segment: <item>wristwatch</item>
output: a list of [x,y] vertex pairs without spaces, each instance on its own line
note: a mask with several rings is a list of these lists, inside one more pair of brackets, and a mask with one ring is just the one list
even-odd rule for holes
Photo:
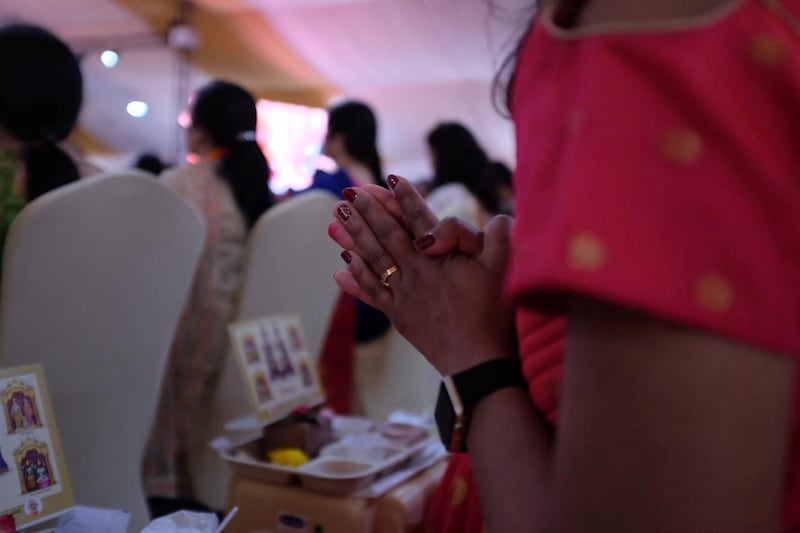
[[450,376],[445,376],[440,387],[435,413],[435,417],[440,436],[445,447],[452,452],[465,452],[467,430],[472,412],[480,400],[498,390],[509,387],[517,387],[526,389],[527,385],[517,360],[504,358],[491,360]]

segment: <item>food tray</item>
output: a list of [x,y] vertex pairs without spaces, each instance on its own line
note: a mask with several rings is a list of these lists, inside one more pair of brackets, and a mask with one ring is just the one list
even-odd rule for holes
[[261,449],[259,438],[242,445],[219,451],[221,457],[229,463],[232,469],[239,477],[265,483],[279,485],[300,485],[307,490],[336,495],[345,495],[366,487],[379,478],[400,469],[424,450],[436,436],[434,431],[429,428],[399,424],[361,425],[362,430],[356,433],[344,434],[323,448],[318,456],[301,466],[295,468],[278,465],[260,459]]

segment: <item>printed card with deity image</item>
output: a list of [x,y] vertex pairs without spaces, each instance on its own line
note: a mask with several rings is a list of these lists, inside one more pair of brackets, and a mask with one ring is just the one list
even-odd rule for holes
[[230,338],[247,386],[248,394],[259,422],[265,425],[288,415],[297,407],[313,407],[324,403],[324,397],[311,356],[308,351],[299,317],[295,315],[278,315],[229,324]]
[[0,369],[0,404],[2,411],[0,418],[0,515],[13,515],[17,528],[54,516],[74,506],[73,496],[42,366],[36,364],[5,369]]

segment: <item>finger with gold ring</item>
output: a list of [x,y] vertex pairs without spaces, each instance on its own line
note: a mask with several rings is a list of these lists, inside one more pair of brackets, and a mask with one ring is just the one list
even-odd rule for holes
[[389,278],[398,271],[398,267],[396,265],[392,265],[392,266],[386,269],[380,276],[380,281],[383,286],[387,288],[390,288],[389,282]]

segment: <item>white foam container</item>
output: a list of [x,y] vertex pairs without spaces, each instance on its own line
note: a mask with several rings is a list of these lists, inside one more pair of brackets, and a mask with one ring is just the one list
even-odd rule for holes
[[[432,441],[439,439],[431,428],[419,428],[419,438],[410,444],[383,436],[381,432],[386,426],[382,425],[377,428],[370,423],[353,432],[342,431],[340,438],[322,449],[319,456],[296,468],[277,465],[260,459],[260,438],[219,450],[220,456],[229,463],[234,473],[242,478],[275,485],[289,485],[298,484],[311,491],[337,495],[344,495],[353,493],[401,467],[425,449]],[[354,417],[346,417],[351,422]]]

